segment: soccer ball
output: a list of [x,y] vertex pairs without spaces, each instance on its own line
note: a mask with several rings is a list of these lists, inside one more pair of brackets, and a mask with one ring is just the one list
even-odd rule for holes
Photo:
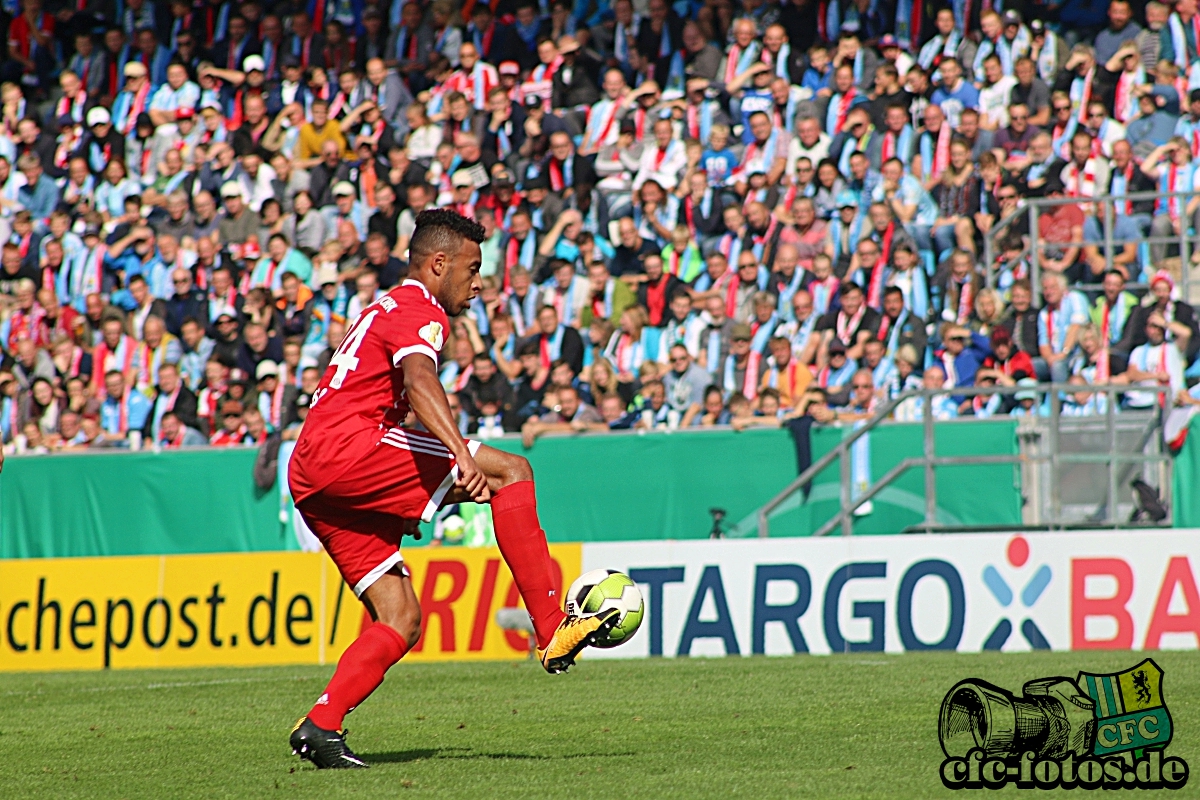
[[568,591],[566,602],[566,610],[569,615],[583,617],[592,616],[613,608],[618,609],[620,613],[616,623],[607,635],[599,635],[593,645],[602,648],[615,647],[629,640],[640,626],[644,613],[644,600],[634,581],[625,574],[611,570],[597,569],[584,574],[575,580]]

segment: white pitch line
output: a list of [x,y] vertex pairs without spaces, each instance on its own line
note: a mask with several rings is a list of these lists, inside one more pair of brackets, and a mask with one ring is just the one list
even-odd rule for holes
[[303,676],[290,676],[282,678],[251,678],[162,683],[153,683],[142,686],[136,685],[109,686],[81,688],[51,689],[41,689],[33,691],[8,691],[1,693],[5,696],[18,696],[39,695],[55,693],[127,692],[132,691],[199,687],[221,685],[272,682],[280,680],[300,680]]

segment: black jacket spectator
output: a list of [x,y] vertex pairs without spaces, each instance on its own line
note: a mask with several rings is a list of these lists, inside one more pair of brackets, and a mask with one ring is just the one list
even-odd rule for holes
[[165,320],[168,331],[175,336],[180,335],[182,325],[184,320],[190,317],[203,321],[208,319],[208,301],[205,295],[201,290],[195,288],[182,295],[177,293],[165,301],[166,309],[166,315]]

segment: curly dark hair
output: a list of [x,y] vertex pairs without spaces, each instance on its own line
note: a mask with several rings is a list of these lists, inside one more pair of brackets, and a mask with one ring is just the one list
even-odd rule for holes
[[439,208],[423,211],[417,215],[415,230],[410,240],[410,262],[420,257],[427,256],[439,251],[451,254],[457,253],[462,244],[462,240],[466,239],[479,244],[487,237],[484,228],[478,223],[459,214],[453,210]]

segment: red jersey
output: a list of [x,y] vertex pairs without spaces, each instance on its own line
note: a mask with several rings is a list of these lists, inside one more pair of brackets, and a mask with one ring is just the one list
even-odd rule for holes
[[312,398],[310,410],[292,458],[289,477],[293,497],[297,503],[339,479],[379,444],[381,432],[402,425],[411,406],[405,393],[402,358],[415,352],[429,356],[436,366],[449,324],[445,310],[420,282],[408,279],[367,307],[348,330]]

